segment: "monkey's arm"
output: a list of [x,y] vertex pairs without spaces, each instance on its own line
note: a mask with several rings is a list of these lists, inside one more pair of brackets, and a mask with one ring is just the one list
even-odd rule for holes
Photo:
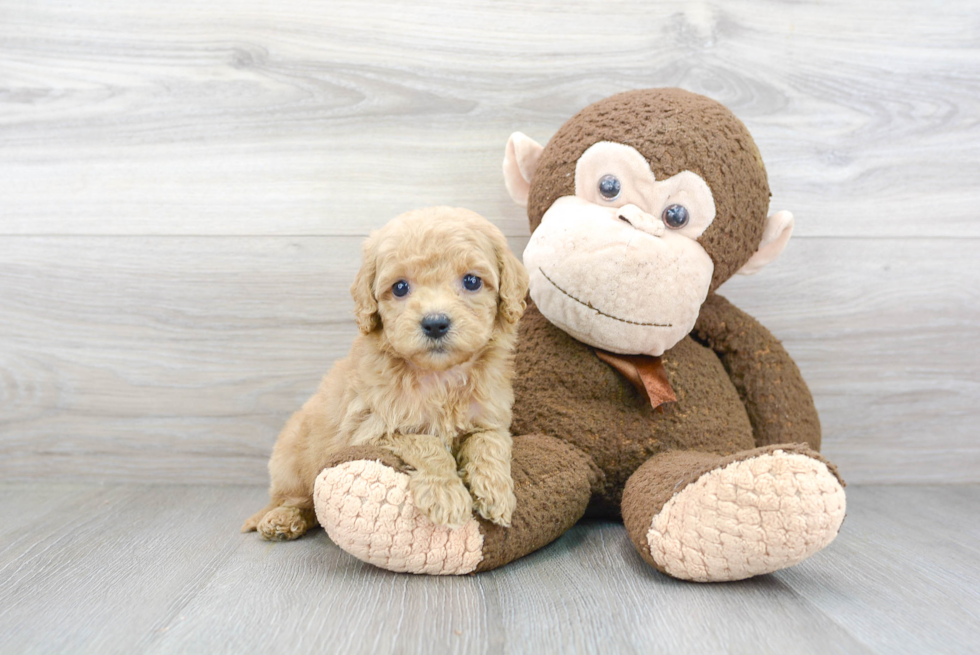
[[754,430],[756,446],[786,443],[805,443],[815,450],[819,450],[821,441],[820,423],[811,394],[795,363],[777,339],[755,319],[717,294],[710,294],[703,305],[692,335],[706,344],[718,355],[742,399]]

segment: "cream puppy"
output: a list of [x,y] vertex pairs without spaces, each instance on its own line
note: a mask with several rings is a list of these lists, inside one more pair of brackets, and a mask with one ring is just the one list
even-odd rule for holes
[[314,480],[334,453],[348,446],[377,445],[390,450],[412,468],[409,487],[416,506],[436,524],[459,527],[476,511],[490,521],[508,527],[515,504],[510,468],[513,355],[517,323],[524,310],[529,277],[496,227],[469,210],[439,207],[407,212],[372,234],[363,245],[363,263],[351,288],[359,331],[348,357],[335,363],[315,394],[287,423],[277,440],[269,465],[271,503],[246,521],[241,531],[257,530],[265,539],[285,540],[299,537],[316,523],[313,507]]

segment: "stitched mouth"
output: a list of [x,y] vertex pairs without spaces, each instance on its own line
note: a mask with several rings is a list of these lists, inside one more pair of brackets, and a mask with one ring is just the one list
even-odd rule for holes
[[580,299],[565,290],[552,280],[540,266],[538,271],[557,289],[562,293],[574,301],[605,317],[618,321],[632,325],[654,327],[672,327],[672,324],[661,324],[635,321],[615,316],[607,313],[595,307],[590,303]]

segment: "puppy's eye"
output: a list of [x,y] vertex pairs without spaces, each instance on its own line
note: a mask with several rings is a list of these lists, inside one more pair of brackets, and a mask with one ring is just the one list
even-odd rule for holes
[[403,280],[400,280],[392,285],[392,292],[394,296],[399,297],[403,297],[407,295],[410,291],[410,287],[407,281]]
[[684,227],[689,221],[689,212],[683,205],[675,204],[667,207],[663,212],[662,219],[665,225],[671,229],[679,229]]
[[462,279],[464,288],[468,290],[473,291],[479,290],[482,286],[482,279],[475,275],[471,274],[467,274]]
[[599,179],[598,188],[600,194],[605,200],[610,201],[614,200],[620,196],[621,192],[621,183],[618,178],[610,174],[608,174]]

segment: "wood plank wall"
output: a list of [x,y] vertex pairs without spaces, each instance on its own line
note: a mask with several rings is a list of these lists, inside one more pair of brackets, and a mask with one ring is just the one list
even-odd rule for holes
[[798,227],[785,256],[757,276],[732,280],[721,291],[782,337],[813,389],[825,428],[825,450],[850,482],[980,482],[980,220],[980,12],[975,1],[665,2],[320,2],[88,0],[1,1],[0,6],[0,477],[4,479],[264,483],[266,459],[280,425],[312,390],[332,360],[344,354],[355,331],[348,292],[364,234],[403,210],[437,203],[470,207],[499,224],[519,252],[528,238],[526,219],[504,191],[499,162],[509,133],[520,129],[543,143],[562,122],[588,103],[632,87],[679,86],[714,97],[731,107],[753,132],[769,168],[774,209],[793,209]]

